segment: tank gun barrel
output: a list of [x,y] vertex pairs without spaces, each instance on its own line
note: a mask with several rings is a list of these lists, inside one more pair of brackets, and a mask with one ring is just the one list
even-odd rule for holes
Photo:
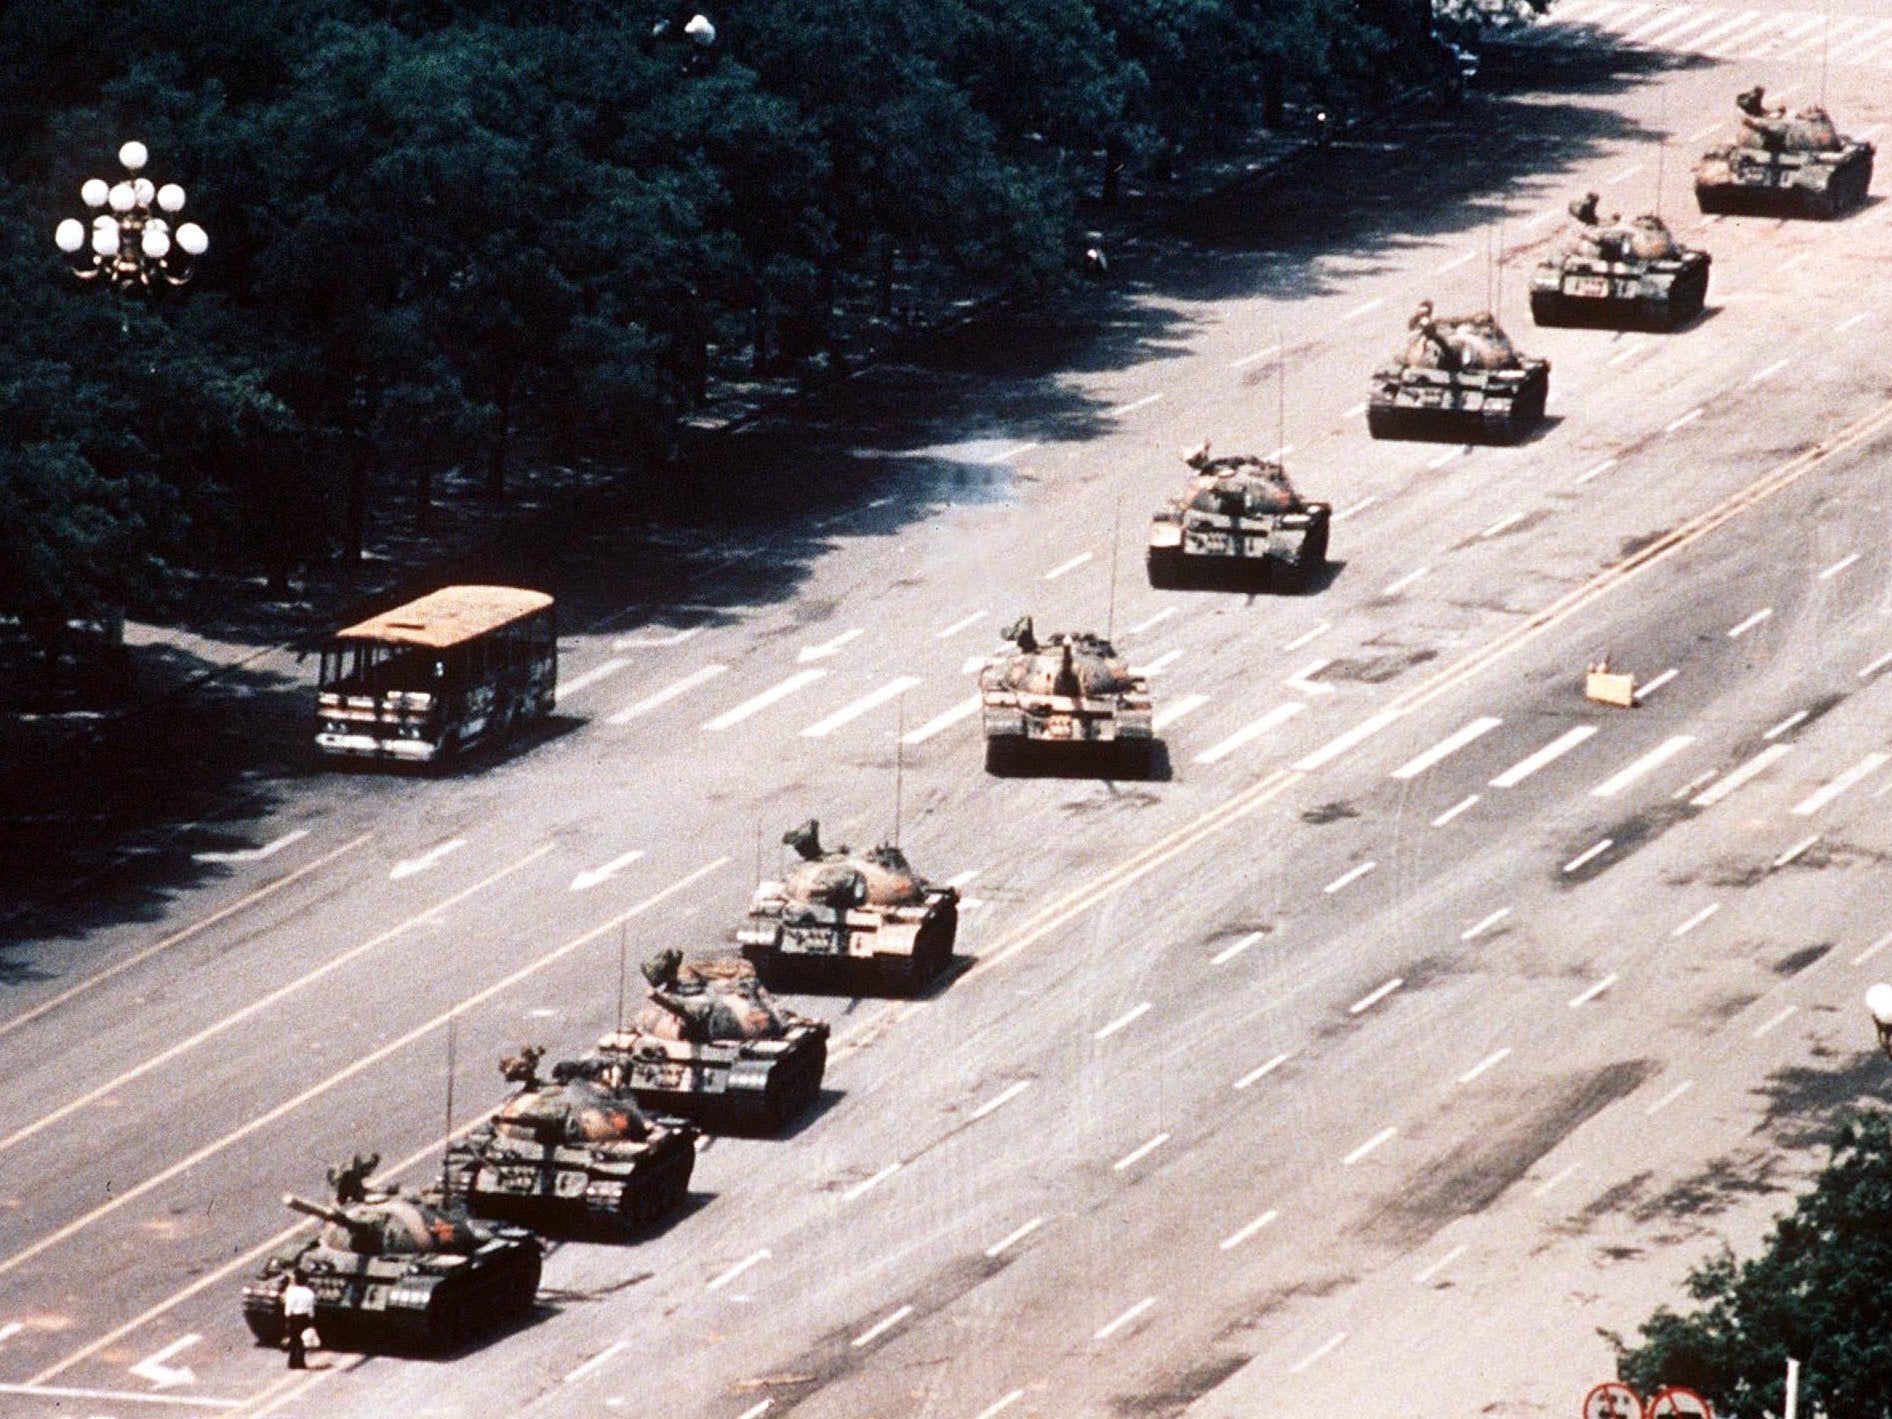
[[314,1202],[293,1193],[286,1193],[283,1197],[283,1204],[290,1209],[310,1217],[348,1227],[353,1230],[358,1224],[342,1207]]

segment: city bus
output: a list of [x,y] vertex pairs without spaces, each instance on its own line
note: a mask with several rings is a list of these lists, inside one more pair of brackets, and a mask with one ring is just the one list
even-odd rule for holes
[[554,598],[546,593],[503,586],[464,585],[446,587],[337,632],[320,653],[316,744],[323,753],[418,764],[435,763],[503,738],[521,723],[550,712],[555,702],[557,651]]

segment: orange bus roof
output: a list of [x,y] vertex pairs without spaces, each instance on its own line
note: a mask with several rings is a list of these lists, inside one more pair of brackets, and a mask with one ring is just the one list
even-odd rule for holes
[[361,640],[444,649],[464,642],[552,606],[555,598],[543,592],[500,586],[466,585],[445,587],[337,632],[336,640]]

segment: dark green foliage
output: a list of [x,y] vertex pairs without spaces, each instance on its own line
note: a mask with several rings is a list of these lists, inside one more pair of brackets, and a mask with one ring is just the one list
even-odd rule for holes
[[1885,1324],[1892,1295],[1892,1125],[1884,1113],[1865,1113],[1841,1126],[1832,1159],[1811,1191],[1775,1227],[1761,1256],[1743,1263],[1725,1255],[1698,1268],[1688,1280],[1689,1295],[1702,1306],[1685,1317],[1662,1307],[1642,1328],[1640,1345],[1619,1348],[1622,1377],[1645,1395],[1668,1383],[1699,1390],[1722,1415],[1757,1416],[1783,1413],[1786,1359],[1802,1361],[1800,1413],[1880,1419],[1892,1414],[1892,1330]]
[[[168,559],[221,557],[283,581],[294,559],[358,552],[393,480],[412,480],[423,511],[437,472],[471,466],[498,495],[520,440],[555,453],[602,450],[633,465],[706,390],[713,352],[747,351],[757,367],[791,369],[838,359],[832,313],[849,291],[890,301],[897,267],[1007,281],[1057,281],[1072,265],[1081,197],[1110,191],[1125,163],[1172,168],[1278,114],[1283,92],[1319,98],[1383,88],[1428,20],[1421,0],[703,0],[721,33],[708,54],[673,33],[685,10],[598,0],[264,0],[229,8],[181,0],[15,0],[0,18],[0,502],[0,614],[48,623],[153,599]],[[187,290],[134,300],[79,286],[65,273],[50,234],[128,136],[150,145],[154,179],[183,181],[212,249]]]

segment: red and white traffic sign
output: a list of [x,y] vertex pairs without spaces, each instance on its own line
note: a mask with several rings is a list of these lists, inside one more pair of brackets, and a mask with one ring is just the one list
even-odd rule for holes
[[1642,1401],[1635,1391],[1621,1381],[1607,1381],[1592,1388],[1583,1400],[1582,1419],[1645,1419]]
[[1665,1387],[1652,1397],[1645,1410],[1645,1419],[1713,1419],[1712,1407],[1705,1399],[1693,1391],[1679,1387]]

